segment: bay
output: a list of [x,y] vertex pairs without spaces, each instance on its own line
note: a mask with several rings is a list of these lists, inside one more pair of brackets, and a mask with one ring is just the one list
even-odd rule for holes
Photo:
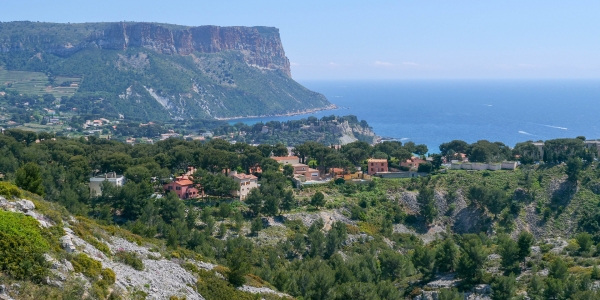
[[307,88],[322,93],[340,109],[324,111],[303,115],[232,120],[231,123],[242,122],[250,124],[274,120],[281,121],[305,118],[311,115],[318,117],[329,115],[354,115],[367,121],[378,135],[427,145],[431,152],[437,152],[441,143],[457,139],[471,143],[479,140],[500,141],[512,147],[518,142],[530,140],[544,140],[556,138],[584,136],[589,139],[600,139],[600,81],[596,80],[401,80],[397,81],[301,81]]

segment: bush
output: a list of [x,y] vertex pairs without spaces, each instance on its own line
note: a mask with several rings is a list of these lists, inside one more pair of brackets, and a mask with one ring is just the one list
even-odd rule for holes
[[104,281],[109,285],[111,285],[115,283],[116,281],[116,276],[113,270],[109,268],[103,268],[101,272],[102,280]]
[[130,266],[135,269],[139,271],[145,270],[144,269],[144,264],[142,260],[138,257],[136,253],[124,251],[118,251],[115,255],[115,260]]
[[201,295],[207,299],[226,300],[235,299],[246,300],[256,299],[255,295],[254,295],[237,290],[234,286],[226,281],[219,278],[212,272],[203,270],[199,270],[198,274],[199,276],[198,281],[196,286],[198,291]]
[[22,197],[22,193],[20,189],[16,186],[8,182],[0,182],[0,195],[1,195],[8,198],[17,197]]
[[31,217],[16,213],[0,211],[0,270],[8,275],[18,279],[30,279],[36,282],[42,281],[48,274],[48,265],[43,255],[49,248],[48,242],[44,239],[41,231],[38,222]]
[[102,271],[102,266],[101,262],[97,261],[82,253],[71,256],[70,260],[72,264],[75,271],[81,273],[87,277],[91,279],[97,279],[101,275]]

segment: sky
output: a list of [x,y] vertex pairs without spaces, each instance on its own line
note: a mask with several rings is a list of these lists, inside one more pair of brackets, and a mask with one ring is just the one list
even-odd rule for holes
[[204,25],[237,26],[273,26],[279,28],[284,48],[292,66],[292,77],[298,80],[331,80],[348,79],[371,80],[402,79],[535,79],[539,78],[600,79],[600,1],[594,0],[568,1],[540,0],[516,1],[464,1],[460,0],[398,1],[319,0],[283,1],[252,0],[236,1],[171,0],[167,1],[135,0],[63,0],[59,1],[37,0],[4,0],[0,15],[2,22],[21,20],[55,22],[145,21],[194,26]]

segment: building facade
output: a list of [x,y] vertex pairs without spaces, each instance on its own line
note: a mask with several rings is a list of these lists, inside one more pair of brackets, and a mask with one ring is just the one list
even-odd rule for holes
[[379,172],[388,172],[388,164],[387,159],[368,159],[367,162],[367,174],[372,175]]
[[116,187],[119,187],[124,185],[126,181],[125,177],[122,175],[118,175],[114,172],[111,172],[99,175],[90,178],[89,184],[90,190],[90,194],[92,197],[97,196],[102,196],[102,182],[106,181]]
[[247,196],[251,189],[258,188],[258,179],[256,176],[239,173],[236,171],[230,171],[229,175],[238,185],[238,190],[232,191],[232,195],[238,197],[243,201]]
[[299,164],[299,157],[295,156],[283,156],[281,157],[275,156],[269,158],[276,160],[279,163],[284,165],[291,164],[289,165]]
[[202,195],[196,187],[192,180],[188,176],[184,175],[176,178],[175,180],[170,183],[163,185],[165,192],[172,192],[177,194],[180,199],[188,199],[197,198]]

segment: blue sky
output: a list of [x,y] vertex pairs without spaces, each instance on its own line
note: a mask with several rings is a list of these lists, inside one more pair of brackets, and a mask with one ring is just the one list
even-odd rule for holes
[[505,1],[371,1],[345,0],[315,1],[311,0],[293,1],[230,1],[172,0],[168,1],[114,0],[64,0],[58,1],[4,0],[0,15],[0,21],[26,20],[58,22],[147,21],[192,25],[213,25],[274,26],[279,28],[286,53],[292,63],[292,76],[297,79],[358,79],[507,78],[600,78],[600,1],[555,1],[551,0]]

